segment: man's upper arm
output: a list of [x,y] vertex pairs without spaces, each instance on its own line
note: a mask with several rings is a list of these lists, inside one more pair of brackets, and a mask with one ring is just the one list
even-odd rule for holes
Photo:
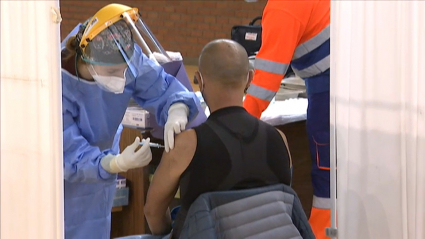
[[250,86],[247,91],[246,97],[244,101],[244,106],[249,113],[259,118],[264,110],[267,108],[270,102],[276,94],[279,89],[281,82],[289,67],[295,50],[298,45],[304,31],[305,27],[299,19],[293,15],[290,10],[275,9],[272,4],[282,4],[279,2],[268,2],[263,14],[262,27],[262,45],[256,57],[254,66],[255,68],[255,74]]
[[176,136],[174,149],[167,153],[165,151],[159,165],[156,170],[151,184],[148,191],[146,204],[145,206],[148,213],[153,215],[165,213],[178,188],[179,180],[181,175],[186,169],[190,163],[194,155],[197,143],[195,130],[187,130]]

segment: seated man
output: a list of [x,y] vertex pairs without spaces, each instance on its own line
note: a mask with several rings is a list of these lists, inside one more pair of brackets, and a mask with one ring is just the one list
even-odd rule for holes
[[185,218],[190,206],[198,196],[206,192],[253,188],[281,183],[290,185],[291,177],[291,159],[284,134],[272,126],[263,122],[252,116],[243,108],[243,96],[253,77],[253,71],[249,69],[248,57],[244,48],[234,41],[222,39],[213,41],[207,44],[202,51],[199,60],[199,70],[196,74],[203,96],[210,110],[211,114],[206,122],[197,127],[183,132],[176,136],[174,150],[164,154],[156,171],[148,192],[145,208],[145,215],[151,232],[156,235],[165,235],[171,231],[171,219],[168,207],[180,185],[181,199],[181,208],[178,213],[172,233],[173,238],[178,238],[184,223]]

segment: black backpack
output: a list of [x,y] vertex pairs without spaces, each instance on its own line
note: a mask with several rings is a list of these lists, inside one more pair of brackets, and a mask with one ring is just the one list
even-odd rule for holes
[[[237,42],[243,46],[247,52],[248,56],[256,55],[256,52],[260,49],[262,42],[262,25],[254,25],[256,21],[261,20],[263,16],[257,16],[247,25],[237,25],[232,28],[231,35],[231,39]],[[294,75],[294,73],[291,67],[289,66],[284,78]]]
[[237,25],[232,27],[231,34],[231,39],[237,42],[243,46],[247,52],[248,56],[255,55],[255,52],[259,51],[262,41],[262,28],[261,24],[255,25],[254,26],[255,22],[262,19],[262,16],[257,16],[247,25]]

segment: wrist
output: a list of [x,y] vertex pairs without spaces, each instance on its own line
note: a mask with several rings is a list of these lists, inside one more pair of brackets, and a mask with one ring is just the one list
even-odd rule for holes
[[177,111],[182,110],[187,116],[189,113],[189,107],[185,104],[181,102],[177,102],[177,103],[172,104],[169,109],[168,112],[168,114],[170,114],[174,111]]
[[101,159],[98,169],[99,169],[99,175],[102,179],[107,181],[112,180],[114,180],[116,177],[116,173],[112,172],[111,171],[109,165],[109,160],[107,163],[108,166],[106,168],[105,164],[105,160],[103,159]]
[[101,161],[101,165],[105,171],[106,171],[112,174],[122,172],[128,171],[121,165],[120,164],[122,160],[122,156],[120,154],[116,155],[107,154]]
[[125,172],[129,169],[123,165],[123,159],[121,154],[119,154],[114,157],[114,159],[110,162],[116,165],[115,166],[119,172]]

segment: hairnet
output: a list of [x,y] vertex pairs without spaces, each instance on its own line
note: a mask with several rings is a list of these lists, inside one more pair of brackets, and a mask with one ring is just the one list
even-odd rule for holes
[[134,42],[132,33],[126,22],[124,20],[120,20],[115,23],[104,30],[94,37],[91,42],[87,45],[87,48],[83,57],[84,60],[92,64],[108,65],[126,63],[130,59],[133,54],[134,50]]

